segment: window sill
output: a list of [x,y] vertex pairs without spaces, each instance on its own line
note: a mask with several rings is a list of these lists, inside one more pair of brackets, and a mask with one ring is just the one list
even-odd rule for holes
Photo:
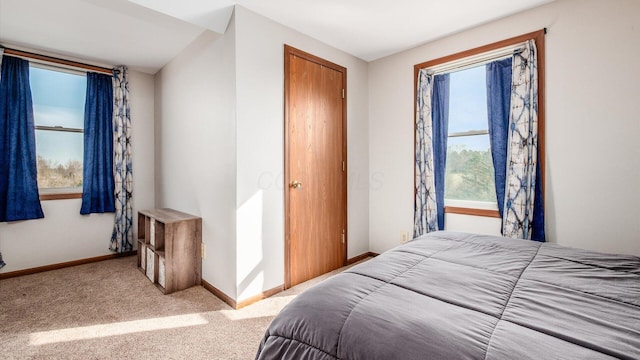
[[477,216],[487,217],[500,218],[500,215],[498,210],[481,209],[461,207],[445,206],[444,211],[446,213],[459,214]]
[[39,197],[41,201],[55,200],[74,199],[78,199],[82,198],[82,193],[80,192],[52,192],[48,193],[41,193]]

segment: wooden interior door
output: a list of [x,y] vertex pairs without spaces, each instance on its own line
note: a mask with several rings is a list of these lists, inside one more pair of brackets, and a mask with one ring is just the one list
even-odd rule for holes
[[285,242],[285,287],[287,288],[343,266],[346,262],[346,186],[346,69],[337,65],[285,45]]

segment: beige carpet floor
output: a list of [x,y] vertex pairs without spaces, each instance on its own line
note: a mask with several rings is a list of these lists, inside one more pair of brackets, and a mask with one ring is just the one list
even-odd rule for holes
[[272,297],[239,310],[234,310],[202,287],[195,287],[168,295],[162,295],[136,267],[136,257],[127,257],[20,277],[0,280],[0,359],[253,359],[266,328],[277,313],[300,292],[346,268],[340,269],[289,289]]

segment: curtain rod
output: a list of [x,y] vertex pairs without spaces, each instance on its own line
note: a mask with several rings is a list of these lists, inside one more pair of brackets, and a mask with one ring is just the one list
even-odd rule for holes
[[39,54],[24,51],[8,48],[4,48],[4,54],[24,58],[38,62],[49,63],[56,64],[68,67],[84,69],[89,71],[113,75],[113,70],[108,68],[92,65],[82,63]]
[[459,71],[482,65],[489,62],[505,58],[511,56],[524,50],[523,43],[513,45],[479,54],[437,65],[426,69],[429,75],[434,75]]

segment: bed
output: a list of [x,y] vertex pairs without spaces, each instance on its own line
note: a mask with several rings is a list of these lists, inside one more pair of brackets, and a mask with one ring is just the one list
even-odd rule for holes
[[613,255],[564,247],[553,244],[489,236],[448,232],[434,232],[416,239],[330,278],[299,295],[273,320],[260,344],[256,359],[367,359],[616,359],[640,359],[640,257]]

